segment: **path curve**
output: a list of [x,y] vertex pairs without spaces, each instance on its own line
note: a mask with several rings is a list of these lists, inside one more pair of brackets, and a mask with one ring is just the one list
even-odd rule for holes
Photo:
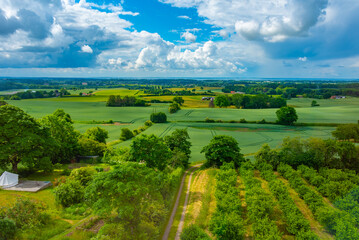
[[184,204],[180,222],[176,233],[176,238],[174,239],[179,239],[181,233],[183,228],[184,220],[186,209],[188,203],[189,193],[191,182],[192,176],[195,170],[199,168],[202,164],[197,164],[186,170],[182,178],[181,183],[177,196],[175,204],[171,213],[171,215],[165,230],[162,240],[167,240],[169,236],[176,212],[177,212],[178,207],[181,196],[182,191],[185,180],[186,177],[189,172],[191,172],[189,179],[187,192],[186,193],[185,203]]

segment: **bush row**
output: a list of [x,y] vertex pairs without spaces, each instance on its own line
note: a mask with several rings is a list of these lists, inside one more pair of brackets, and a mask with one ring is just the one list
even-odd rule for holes
[[121,129],[121,133],[120,140],[125,141],[130,139],[136,136],[147,129],[153,125],[152,121],[149,120],[145,122],[144,126],[140,126],[139,128],[132,131],[130,129],[126,128]]
[[341,198],[334,202],[334,204],[337,208],[347,212],[351,215],[351,217],[355,219],[356,221],[356,225],[359,226],[359,187],[358,187],[354,189],[345,196]]
[[245,234],[243,219],[241,218],[242,210],[241,203],[239,197],[239,190],[237,187],[237,174],[235,170],[230,168],[227,164],[224,164],[218,172],[216,177],[217,183],[215,195],[217,203],[217,206],[210,223],[210,230],[218,239],[229,240],[237,240],[244,239],[244,232]]
[[317,220],[324,226],[328,229],[330,233],[335,234],[336,239],[359,239],[359,234],[355,225],[355,220],[347,213],[338,209],[334,208],[324,205],[323,198],[318,194],[308,187],[299,174],[293,168],[288,165],[284,164],[280,164],[278,167],[278,171],[282,176],[288,180],[290,184],[296,191],[299,195],[306,203],[312,212],[316,220]]
[[357,180],[357,176],[350,171],[345,171],[338,169],[325,169],[327,168],[320,169],[319,173],[314,169],[304,165],[298,166],[298,171],[301,175],[304,178],[312,185],[316,187],[319,192],[324,196],[329,198],[332,202],[333,201],[344,196],[352,189],[356,187]]
[[297,239],[318,239],[318,237],[311,231],[309,221],[304,217],[302,213],[296,205],[292,198],[291,198],[287,188],[276,176],[273,171],[272,165],[267,164],[262,164],[260,167],[261,173],[261,177],[268,181],[270,190],[275,197],[278,201],[281,209],[284,215],[284,217],[287,227],[288,232],[296,236]]
[[246,200],[249,220],[251,221],[254,238],[259,240],[263,239],[273,239],[271,240],[281,239],[282,235],[277,226],[274,220],[269,217],[273,214],[273,209],[274,203],[270,195],[266,191],[261,188],[261,182],[257,179],[254,178],[254,170],[250,163],[244,163],[240,169],[240,174],[244,182],[246,190],[245,198]]

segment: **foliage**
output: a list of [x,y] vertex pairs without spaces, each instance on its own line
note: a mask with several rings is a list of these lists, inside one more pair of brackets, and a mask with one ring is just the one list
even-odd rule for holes
[[152,239],[157,238],[159,233],[157,228],[164,222],[167,212],[164,203],[164,195],[162,194],[168,180],[164,174],[137,163],[123,163],[112,171],[99,173],[87,188],[85,196],[88,202],[97,213],[101,215],[110,213],[115,211],[118,219],[123,226],[126,233],[134,239],[142,239],[138,237],[148,229],[152,229]]
[[[172,134],[165,137],[164,140],[166,144],[173,152],[177,152],[177,154],[174,154],[173,153],[173,157],[176,155],[178,157],[178,153],[181,152],[185,155],[182,159],[182,163],[181,165],[185,168],[189,167],[188,166],[189,160],[191,154],[191,150],[190,149],[192,145],[190,141],[187,139],[190,139],[187,129],[176,129],[176,130],[172,132]],[[177,163],[173,165],[177,166]]]
[[148,120],[143,124],[148,127],[149,127],[153,125],[152,121]]
[[48,128],[52,138],[54,139],[56,146],[51,153],[52,153],[52,159],[53,163],[68,163],[78,154],[79,150],[78,140],[80,133],[75,130],[71,122],[71,117],[69,120],[65,112],[56,110],[53,114],[43,117],[40,121],[41,124],[47,128]]
[[157,112],[159,113],[152,113],[150,117],[150,120],[154,123],[163,123],[167,122],[167,118],[166,114],[162,112]]
[[108,131],[102,128],[98,127],[94,127],[86,130],[85,134],[83,136],[86,138],[94,140],[98,142],[106,144],[106,140],[108,137]]
[[0,165],[0,166],[5,167],[11,163],[13,172],[17,172],[17,167],[20,162],[24,165],[29,167],[41,169],[51,169],[51,164],[50,157],[55,144],[49,133],[48,129],[42,126],[33,118],[17,107],[9,105],[4,105],[0,107]]
[[0,106],[7,105],[8,103],[6,101],[0,100]]
[[133,161],[146,163],[146,166],[152,168],[156,168],[161,171],[165,169],[169,160],[171,157],[171,151],[167,146],[162,139],[154,135],[144,135],[139,136],[134,139],[131,144],[130,155],[130,160]]
[[178,96],[177,96],[173,98],[173,102],[176,103],[177,103],[182,106],[184,102],[184,99],[182,97]]
[[299,239],[318,239],[311,230],[309,222],[303,215],[291,197],[286,186],[279,180],[277,178],[273,171],[272,166],[266,163],[262,163],[262,164],[258,166],[261,171],[261,176],[269,182],[269,188],[271,192],[277,199],[284,216],[284,219],[286,223],[288,232],[292,233],[294,235]]
[[16,230],[16,226],[14,221],[6,217],[4,218],[0,218],[0,240],[9,240],[14,238]]
[[278,119],[278,123],[280,124],[287,125],[291,125],[298,120],[298,116],[295,109],[293,107],[287,106],[283,106],[285,107],[281,107],[278,111],[277,109],[276,114]]
[[210,230],[218,239],[231,240],[233,239],[238,240],[244,239],[244,234],[245,232],[243,219],[241,217],[242,210],[242,206],[239,198],[238,197],[239,193],[239,189],[237,187],[237,172],[233,169],[234,165],[233,163],[224,163],[216,177],[217,181],[216,191],[215,194],[217,205],[216,209],[214,213],[210,222]]
[[223,107],[227,107],[231,104],[230,103],[226,95],[219,95],[215,97],[214,104],[219,107],[221,108]]
[[36,228],[40,226],[45,224],[48,219],[49,221],[49,216],[45,212],[45,206],[33,200],[26,198],[17,198],[14,204],[10,206],[4,207],[0,210],[0,218],[7,218],[12,220],[15,224],[17,229],[27,229]]
[[126,128],[122,128],[121,130],[121,134],[120,139],[121,140],[125,141],[134,137],[134,135],[133,133],[130,129]]
[[205,158],[206,156],[207,161],[205,165],[208,167],[214,166],[219,167],[225,163],[234,162],[237,169],[244,160],[243,156],[240,152],[240,148],[238,146],[238,142],[232,137],[223,135],[219,135],[213,137],[209,144],[202,149],[201,153],[205,153]]
[[273,213],[273,209],[274,203],[270,195],[266,191],[262,189],[260,181],[254,178],[254,172],[249,164],[244,164],[240,169],[240,174],[244,182],[246,189],[245,197],[247,205],[248,215],[250,220],[252,224],[252,228],[255,239],[281,239],[282,234],[278,229],[276,225],[274,220],[270,219]]
[[299,195],[305,202],[313,213],[315,218],[323,225],[332,233],[336,235],[336,239],[359,239],[359,234],[356,229],[355,220],[349,214],[339,210],[325,206],[323,202],[323,198],[307,186],[303,181],[299,174],[288,165],[280,164],[278,167],[278,171],[282,176],[288,180],[292,188],[294,188]]
[[321,106],[316,102],[318,101],[313,100],[311,103],[311,107]]
[[106,150],[107,148],[105,144],[103,143],[98,142],[94,140],[82,137],[82,138],[79,139],[80,150],[80,154],[83,156],[102,156]]
[[80,181],[71,178],[67,179],[65,183],[63,183],[56,187],[54,191],[55,197],[56,202],[61,205],[65,207],[68,207],[75,204],[80,203],[83,201],[84,197],[84,187],[81,183]]
[[179,104],[175,102],[173,103],[169,106],[169,112],[172,113],[170,114],[175,113],[181,109]]
[[334,137],[339,140],[349,140],[353,139],[355,141],[359,141],[359,124],[345,124],[343,125],[339,125],[336,129],[336,130],[332,132],[333,137]]
[[191,224],[183,229],[183,230],[180,237],[181,240],[209,240],[211,239],[205,231],[198,226],[194,224]]
[[90,167],[80,167],[82,168],[77,168],[71,171],[70,178],[74,179],[75,181],[79,181],[83,186],[87,186],[87,185],[93,178],[97,173],[97,172],[94,168]]
[[269,97],[268,95],[260,94],[252,96],[251,95],[235,94],[230,97],[229,98],[230,103],[236,107],[236,108],[251,109],[275,108],[278,108],[283,107],[287,105],[287,103],[285,99],[281,97]]
[[127,96],[127,95],[122,98],[121,97],[120,95],[110,95],[107,101],[106,106],[111,107],[119,107],[138,106],[147,106],[146,102],[145,101],[140,99],[136,99],[136,97],[132,96]]
[[52,114],[58,118],[62,119],[69,123],[73,123],[73,122],[70,115],[68,113],[64,113],[66,112],[62,109],[58,109]]

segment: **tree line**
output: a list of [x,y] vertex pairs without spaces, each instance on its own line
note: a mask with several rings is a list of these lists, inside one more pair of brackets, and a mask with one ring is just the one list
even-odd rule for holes
[[139,99],[133,96],[127,96],[127,95],[122,98],[121,97],[120,95],[110,95],[107,101],[106,106],[111,107],[120,107],[139,106],[149,106],[149,104],[147,104],[145,100]]
[[273,97],[266,95],[262,94],[253,96],[249,95],[237,94],[233,94],[235,95],[219,95],[215,97],[214,104],[219,107],[223,107],[234,106],[237,108],[250,109],[276,108],[279,108],[287,105],[287,103],[285,99],[281,97]]

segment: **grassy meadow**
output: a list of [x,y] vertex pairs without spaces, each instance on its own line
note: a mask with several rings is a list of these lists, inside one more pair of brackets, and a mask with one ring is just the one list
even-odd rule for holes
[[[83,133],[90,127],[99,126],[109,131],[108,143],[119,139],[122,127],[133,130],[143,125],[145,121],[149,119],[150,114],[154,112],[163,112],[167,114],[169,123],[163,124],[157,124],[146,130],[143,134],[154,134],[163,137],[169,134],[177,128],[187,128],[192,142],[192,162],[201,161],[205,157],[199,152],[208,143],[214,135],[231,135],[238,141],[243,153],[249,155],[257,151],[263,143],[267,143],[272,147],[278,146],[284,137],[319,137],[326,138],[331,137],[331,132],[335,129],[331,127],[308,126],[304,127],[294,127],[266,124],[212,123],[200,123],[195,121],[203,121],[207,118],[226,121],[245,119],[249,121],[258,121],[264,119],[272,122],[276,121],[276,109],[257,109],[207,108],[208,101],[201,101],[201,96],[185,96],[184,108],[173,115],[168,113],[168,104],[163,103],[153,104],[149,107],[106,107],[105,102],[110,94],[130,95],[135,96],[142,93],[140,91],[123,89],[99,89],[94,96],[88,97],[73,96],[60,98],[42,99],[33,99],[7,102],[21,108],[34,117],[39,118],[52,113],[57,109],[61,108],[71,115],[76,129]],[[313,99],[299,98],[288,100],[288,105],[296,107],[299,118],[298,123],[356,123],[359,118],[359,98],[316,100],[320,106],[316,107],[310,107]],[[147,100],[156,99],[167,101],[172,100],[173,96],[152,96],[143,98]],[[117,122],[113,124],[100,124],[91,121],[110,121]],[[114,146],[118,147],[130,145],[130,140]]]

